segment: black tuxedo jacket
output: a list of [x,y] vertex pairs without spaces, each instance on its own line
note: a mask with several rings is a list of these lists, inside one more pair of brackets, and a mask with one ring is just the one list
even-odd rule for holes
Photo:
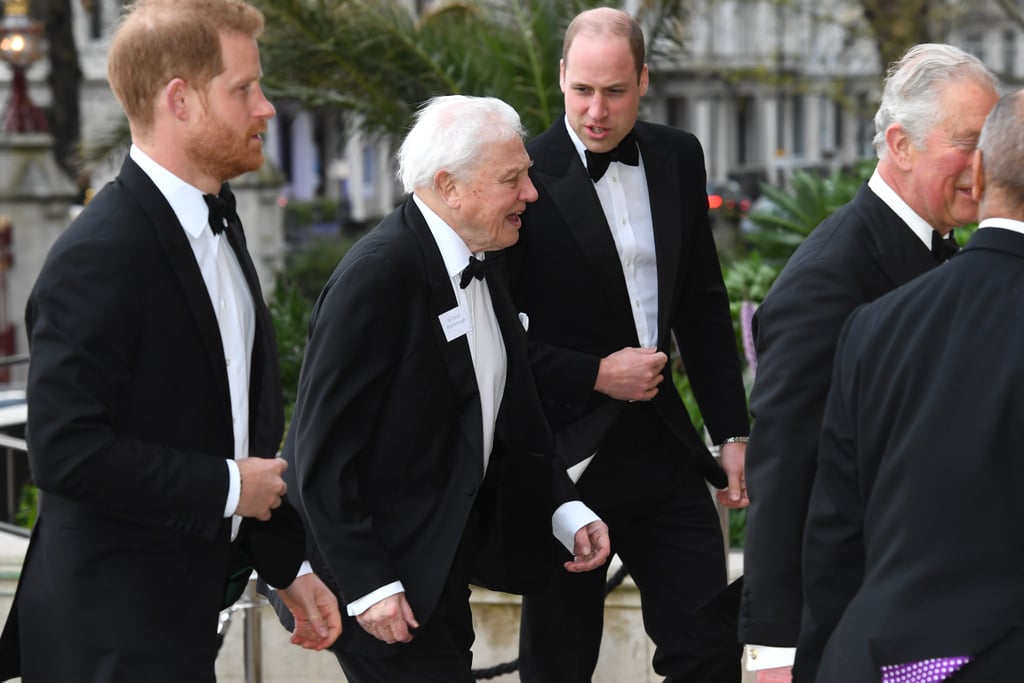
[[755,337],[758,365],[750,400],[754,423],[747,452],[746,477],[751,504],[747,513],[744,566],[744,585],[740,616],[740,638],[742,642],[794,647],[799,632],[802,604],[800,561],[802,535],[814,473],[822,415],[831,377],[832,359],[840,328],[851,311],[934,267],[937,263],[927,246],[865,184],[854,198],[815,229],[792,256],[754,316]]
[[[473,510],[485,501],[490,510],[495,489],[521,497],[522,509],[499,534],[520,536],[525,546],[547,548],[555,506],[575,496],[565,471],[556,474],[542,451],[549,450],[551,437],[540,407],[526,357],[526,335],[506,287],[507,273],[490,273],[486,277],[507,353],[507,379],[499,410],[494,445],[485,481],[480,400],[467,337],[447,340],[438,317],[456,307],[456,298],[443,259],[420,211],[410,198],[349,251],[328,281],[313,310],[295,412],[285,446],[290,490],[307,522],[314,567],[337,592],[345,605],[399,579],[420,625],[431,619]],[[367,634],[353,618],[345,617],[344,631],[334,649],[384,657],[404,645],[388,645]],[[506,490],[507,483],[525,468],[533,472],[515,492]],[[289,617],[278,609],[286,626]]]
[[[543,403],[566,465],[572,465],[596,451],[626,403],[593,391],[601,358],[622,348],[639,346],[622,268],[611,233],[592,182],[560,117],[550,128],[526,146],[534,162],[530,174],[540,196],[524,213],[520,241],[512,250],[516,260],[514,278],[517,303],[530,317],[531,361]],[[708,428],[714,441],[747,434],[749,428],[745,398],[728,301],[708,219],[704,159],[698,140],[687,132],[638,121],[635,132],[647,177],[655,237],[658,287],[658,348],[668,353],[674,336]],[[652,403],[663,423],[698,461],[701,471],[715,487],[724,488],[728,481],[697,433],[672,382],[668,364],[664,380]]]
[[[1019,510],[1024,483],[1024,376],[1022,294],[1024,283],[1024,235],[997,228],[982,228],[954,260],[852,314],[839,340],[833,381],[827,404],[804,548],[804,573],[807,602],[796,667],[799,680],[811,680],[822,645],[828,638],[816,680],[831,683],[878,680],[881,665],[963,655],[986,659],[992,647],[1024,623],[1024,521]],[[1005,654],[984,680],[1018,680],[1020,651]]]
[[[163,196],[137,165],[128,158],[117,179],[103,189],[52,247],[28,301],[26,320],[30,349],[27,438],[32,476],[44,495],[0,651],[0,673],[17,674],[20,630],[21,672],[34,680],[104,680],[213,681],[218,642],[216,631],[229,565],[230,521],[222,515],[229,483],[225,459],[233,456],[232,418],[225,361],[214,310],[186,235]],[[253,456],[275,457],[284,423],[273,327],[239,226],[226,232],[252,293],[257,320],[250,385],[250,451]]]

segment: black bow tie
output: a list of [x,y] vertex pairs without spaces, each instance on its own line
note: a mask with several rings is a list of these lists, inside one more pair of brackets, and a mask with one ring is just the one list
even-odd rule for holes
[[618,146],[607,152],[597,152],[585,151],[588,172],[595,183],[605,174],[611,162],[616,161],[632,166],[639,166],[639,152],[634,134],[630,132],[623,139]]
[[488,254],[481,260],[470,254],[468,264],[462,271],[460,282],[460,287],[464,289],[467,287],[473,278],[483,280],[486,274],[496,266],[502,259],[503,254],[498,252]]
[[946,239],[938,231],[933,230],[932,235],[931,250],[934,256],[939,263],[945,262],[954,256],[960,248],[952,233]]
[[235,198],[227,183],[223,183],[220,195],[204,194],[203,198],[209,208],[209,224],[214,234],[220,234],[226,226],[239,220],[236,210]]

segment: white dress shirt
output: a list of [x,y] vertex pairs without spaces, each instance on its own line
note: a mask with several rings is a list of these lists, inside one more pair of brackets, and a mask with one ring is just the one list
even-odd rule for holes
[[1000,228],[1023,234],[1024,234],[1024,222],[1013,219],[1001,217],[991,217],[983,220],[978,224],[978,229],[987,228]]
[[229,490],[226,494],[224,517],[232,516],[232,539],[237,534],[240,518],[233,515],[238,505],[241,486],[237,460],[247,458],[249,454],[249,390],[250,366],[255,330],[255,310],[253,300],[239,263],[224,234],[215,235],[208,225],[209,212],[201,190],[185,182],[161,166],[133,143],[129,152],[131,158],[153,182],[170,205],[185,233],[196,259],[215,313],[225,356],[224,360],[228,377],[234,440],[233,459],[226,461],[229,473]]
[[[653,222],[647,182],[642,155],[638,155],[641,161],[636,167],[613,161],[603,176],[595,184],[595,189],[615,243],[626,284],[640,347],[658,348],[658,289],[657,266]],[[566,119],[565,124],[570,137],[585,167],[587,166],[586,148]]]
[[[658,348],[658,296],[657,267],[652,214],[643,158],[638,149],[639,165],[635,167],[618,162],[610,163],[607,171],[594,186],[615,243],[624,276],[639,344],[645,348]],[[570,138],[584,166],[587,167],[586,148],[565,117],[564,122]],[[569,476],[576,483],[595,456],[596,452],[569,468]]]

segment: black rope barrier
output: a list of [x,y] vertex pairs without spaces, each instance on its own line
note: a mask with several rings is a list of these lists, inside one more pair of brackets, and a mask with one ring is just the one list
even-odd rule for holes
[[[487,668],[472,670],[473,677],[477,681],[492,679],[498,676],[517,671],[519,666],[519,659],[518,658]],[[623,565],[613,574],[606,584],[605,594],[606,596],[621,584],[628,574],[627,568]]]

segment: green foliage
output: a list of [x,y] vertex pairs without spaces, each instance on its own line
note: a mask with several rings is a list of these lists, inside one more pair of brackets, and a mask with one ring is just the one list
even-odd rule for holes
[[736,259],[724,269],[724,280],[728,294],[738,348],[743,351],[743,340],[744,330],[741,324],[741,308],[744,302],[750,302],[756,306],[763,300],[781,270],[779,266],[764,262],[759,252],[755,251],[742,259]]
[[39,492],[37,487],[30,483],[26,483],[22,489],[17,511],[15,515],[14,523],[19,526],[31,529],[33,528],[37,518],[38,512]]
[[965,226],[954,229],[954,236],[961,247],[965,245],[977,230],[978,225],[976,222]]
[[286,424],[290,421],[296,398],[298,383],[306,342],[306,328],[311,308],[311,304],[301,296],[296,286],[281,286],[280,280],[273,300],[268,302],[277,338]]
[[752,210],[748,215],[748,219],[761,229],[746,236],[753,247],[763,258],[783,264],[812,230],[837,209],[851,200],[865,180],[871,175],[875,164],[875,160],[864,160],[848,171],[834,173],[826,177],[804,171],[795,171],[791,179],[791,190],[785,190],[766,184],[762,185],[762,195],[769,200],[768,207]]
[[747,515],[747,508],[742,509],[728,509],[728,535],[730,548],[743,548],[745,539],[745,527]]
[[338,214],[338,201],[330,198],[320,198],[308,201],[291,200],[284,208],[286,230],[290,230],[311,225],[320,222],[336,222]]
[[687,375],[681,361],[677,356],[673,355],[672,361],[672,375],[674,384],[676,389],[679,393],[694,425],[698,432],[702,434],[704,427],[704,422]]
[[279,298],[279,293],[295,288],[297,296],[311,308],[331,273],[359,236],[351,236],[316,239],[292,250],[287,254],[284,267],[277,279],[274,299]]
[[298,381],[306,344],[308,320],[315,301],[337,264],[355,241],[355,237],[316,240],[289,253],[283,271],[278,275],[274,295],[268,303],[274,326],[278,345],[285,410],[286,423],[290,422],[298,387]]

